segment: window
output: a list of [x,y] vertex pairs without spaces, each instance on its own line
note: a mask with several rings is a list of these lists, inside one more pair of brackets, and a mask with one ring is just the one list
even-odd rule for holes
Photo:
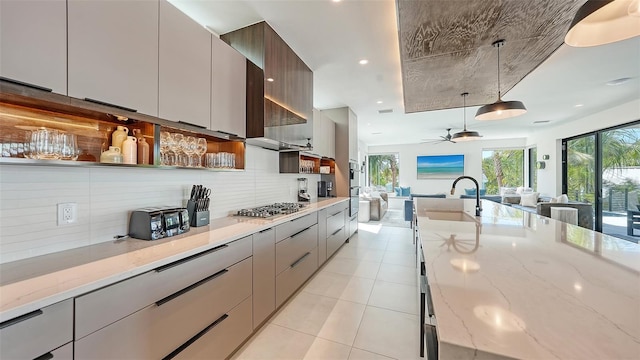
[[483,150],[482,157],[483,182],[482,187],[486,189],[486,194],[500,194],[500,187],[519,187],[524,185],[524,149],[511,149],[507,150],[503,149],[495,150]]
[[528,149],[528,186],[536,192],[537,186],[537,147],[533,147]]
[[377,189],[378,191],[393,192],[395,187],[399,186],[399,153],[393,153],[391,154],[385,154],[369,155],[368,162],[369,170],[368,168],[369,181],[368,185]]

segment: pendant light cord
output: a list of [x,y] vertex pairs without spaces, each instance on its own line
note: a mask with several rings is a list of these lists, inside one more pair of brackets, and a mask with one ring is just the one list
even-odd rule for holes
[[498,89],[498,101],[501,101],[501,96],[500,75],[500,47],[504,45],[505,40],[504,39],[500,39],[491,44],[497,48],[498,52],[497,59],[497,69]]
[[467,130],[466,125],[466,96],[469,94],[465,92],[466,93],[461,94],[463,97],[463,116],[464,132],[468,131]]

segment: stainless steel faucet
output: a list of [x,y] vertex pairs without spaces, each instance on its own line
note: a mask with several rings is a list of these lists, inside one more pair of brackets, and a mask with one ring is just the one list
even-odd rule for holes
[[480,194],[479,196],[480,191],[479,186],[477,180],[472,177],[468,176],[461,176],[454,180],[450,194],[454,196],[456,184],[462,179],[468,179],[472,180],[475,185],[476,189],[476,201],[475,216],[480,216],[481,214],[482,209],[480,205]]

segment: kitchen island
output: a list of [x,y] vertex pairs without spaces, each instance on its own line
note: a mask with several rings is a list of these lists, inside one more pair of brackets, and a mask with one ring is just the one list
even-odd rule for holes
[[417,199],[415,205],[419,238],[418,244],[423,252],[434,315],[430,322],[435,324],[440,359],[640,359],[640,245],[489,201],[482,202],[483,211],[480,217],[474,217],[475,200]]

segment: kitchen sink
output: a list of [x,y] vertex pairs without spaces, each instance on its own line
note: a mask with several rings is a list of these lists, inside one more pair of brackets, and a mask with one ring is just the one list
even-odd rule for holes
[[432,220],[446,221],[467,222],[477,222],[477,220],[471,215],[465,212],[461,211],[426,211],[420,215],[426,217]]

